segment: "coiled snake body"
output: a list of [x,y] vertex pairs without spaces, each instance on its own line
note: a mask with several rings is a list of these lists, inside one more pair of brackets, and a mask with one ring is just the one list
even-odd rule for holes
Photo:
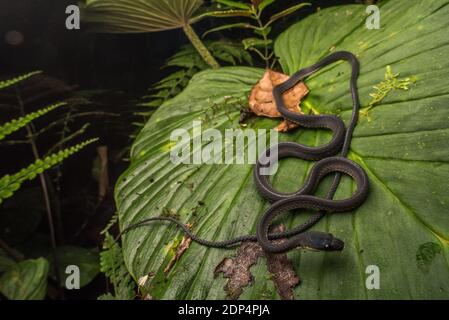
[[[121,234],[154,221],[170,221],[182,229],[186,235],[196,242],[209,247],[220,248],[228,248],[245,241],[257,241],[266,252],[275,253],[282,253],[298,247],[327,251],[338,251],[343,249],[344,243],[331,234],[317,231],[305,231],[320,220],[326,213],[351,211],[360,206],[368,195],[368,179],[364,170],[354,162],[346,158],[355,126],[357,122],[360,107],[356,83],[359,72],[359,64],[357,59],[352,53],[345,51],[340,51],[331,54],[312,66],[300,70],[291,76],[288,80],[274,88],[273,93],[278,110],[284,118],[306,128],[324,128],[333,131],[333,137],[329,143],[315,148],[292,142],[283,142],[265,151],[259,159],[254,169],[254,179],[258,190],[263,197],[273,203],[258,221],[256,235],[247,235],[224,241],[209,241],[198,237],[194,234],[181,222],[171,217],[154,217],[143,220],[124,229]],[[350,63],[352,70],[350,82],[350,88],[353,104],[352,114],[347,130],[341,119],[334,115],[304,115],[289,111],[286,107],[283,100],[283,93],[290,89],[305,78],[326,66],[342,59]],[[294,157],[309,160],[318,160],[313,166],[304,186],[294,193],[282,193],[273,188],[266,175],[261,175],[261,169],[285,157]],[[311,209],[320,211],[305,223],[293,229],[278,233],[270,233],[269,229],[274,219],[283,213],[295,209]],[[357,190],[350,198],[341,200],[332,200],[340,181],[342,173],[350,176],[356,182]],[[322,178],[331,173],[335,173],[334,179],[326,198],[317,197],[313,195]],[[272,240],[284,239],[282,242]]]

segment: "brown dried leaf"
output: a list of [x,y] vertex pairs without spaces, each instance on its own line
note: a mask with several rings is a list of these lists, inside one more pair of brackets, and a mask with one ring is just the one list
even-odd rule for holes
[[[300,280],[295,271],[291,262],[288,258],[286,254],[272,254],[264,253],[262,248],[257,242],[245,242],[240,247],[235,258],[225,258],[215,267],[214,275],[218,276],[219,273],[223,273],[224,277],[229,279],[224,288],[230,299],[237,299],[243,291],[243,288],[251,284],[255,280],[250,271],[251,266],[257,263],[259,257],[266,256],[267,260],[267,268],[271,275],[278,292],[282,299],[294,300],[294,295],[293,288],[299,284]],[[282,225],[274,229],[274,232],[281,232],[286,229]],[[279,243],[286,240],[278,240]]]
[[247,286],[253,282],[254,278],[250,271],[251,266],[257,263],[259,257],[263,256],[263,250],[256,242],[246,242],[241,245],[235,258],[225,258],[215,269],[214,273],[215,277],[220,273],[223,273],[224,277],[229,279],[224,288],[230,299],[237,299],[243,291],[243,288]]
[[[294,300],[294,294],[293,289],[300,283],[300,279],[297,275],[294,269],[293,265],[285,253],[283,254],[266,254],[267,258],[267,266],[268,270],[271,274],[276,287],[278,292],[282,299],[287,300]],[[282,225],[280,225],[275,232],[281,232],[285,231],[285,227]],[[281,243],[285,241],[281,239],[274,242]]]
[[[263,76],[253,88],[249,98],[249,106],[251,111],[257,115],[274,118],[278,118],[282,116],[277,109],[272,92],[273,88],[289,79],[287,75],[267,69]],[[303,97],[307,95],[309,91],[307,87],[303,82],[300,82],[284,94],[284,101],[287,108],[291,111],[301,113],[300,102]],[[285,132],[298,126],[297,124],[285,120],[275,129],[281,132]]]
[[[189,247],[192,241],[193,240],[189,237],[184,236],[181,242],[177,248],[175,254],[169,262],[167,266],[164,270],[164,273],[168,273],[172,268],[174,265],[180,258]],[[186,224],[189,229],[193,226],[191,224]]]

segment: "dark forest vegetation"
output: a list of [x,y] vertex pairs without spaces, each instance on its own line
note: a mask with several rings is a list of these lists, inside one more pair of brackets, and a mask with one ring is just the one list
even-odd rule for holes
[[[131,38],[133,34],[178,31],[184,42],[164,57],[165,63],[152,67],[157,79],[144,93],[131,94],[124,83],[114,83],[114,89],[72,86],[44,72],[31,70],[3,76],[0,85],[0,107],[4,115],[0,124],[0,149],[3,156],[0,177],[0,289],[1,299],[180,299],[251,298],[256,299],[447,298],[449,289],[448,260],[449,226],[446,182],[448,177],[447,118],[448,63],[444,59],[448,51],[447,33],[448,1],[380,1],[381,29],[366,30],[366,1],[322,4],[276,0],[143,0],[82,0],[82,31]],[[268,68],[289,75],[336,50],[349,50],[358,56],[362,65],[359,83],[362,111],[348,157],[365,168],[374,187],[366,203],[353,214],[325,217],[319,228],[340,234],[348,244],[340,255],[296,251],[271,259],[247,244],[233,250],[216,250],[188,243],[178,229],[165,223],[134,230],[117,243],[113,239],[123,227],[144,218],[161,215],[177,216],[205,239],[223,239],[252,232],[256,221],[267,205],[256,193],[249,177],[253,166],[201,166],[194,170],[169,162],[170,132],[177,127],[191,127],[192,117],[200,117],[210,129],[242,128],[239,122],[241,110],[247,108],[249,92]],[[333,113],[347,121],[351,101],[346,87],[350,69],[338,64],[306,80],[310,92],[301,105],[303,112],[312,114]],[[274,181],[283,189],[293,191],[309,168],[309,163],[283,162]],[[292,130],[286,139],[312,145],[328,140],[328,132]],[[366,268],[376,264],[382,272],[381,290],[366,290]],[[66,290],[71,273],[65,273],[67,265],[79,265],[81,272],[80,290]],[[248,121],[248,128],[272,128],[279,124],[278,120],[256,117]],[[300,215],[281,221],[287,229],[301,223],[305,217]],[[351,193],[351,182],[344,179],[337,196],[343,197]],[[331,181],[325,181],[319,192],[325,191]],[[224,267],[238,264],[235,272]],[[157,50],[156,43],[145,55]]]

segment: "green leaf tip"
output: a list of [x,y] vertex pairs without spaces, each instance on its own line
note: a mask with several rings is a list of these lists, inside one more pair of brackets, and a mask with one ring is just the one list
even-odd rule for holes
[[4,199],[11,197],[20,187],[24,181],[34,179],[37,175],[42,173],[46,170],[60,163],[65,159],[92,143],[97,141],[99,138],[93,138],[48,156],[42,159],[38,159],[33,163],[27,167],[12,175],[6,175],[0,178],[0,205]]
[[35,71],[25,74],[21,75],[17,77],[3,81],[0,81],[0,90],[11,86],[16,84],[33,76],[42,73],[42,71],[38,70],[39,71]]
[[0,126],[0,140],[4,139],[8,135],[13,133],[24,127],[32,121],[56,109],[61,106],[68,105],[64,102],[60,102],[41,109],[37,111],[16,119],[14,119]]

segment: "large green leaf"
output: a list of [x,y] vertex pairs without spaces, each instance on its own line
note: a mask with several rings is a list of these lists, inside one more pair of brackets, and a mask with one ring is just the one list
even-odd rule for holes
[[83,22],[92,23],[97,31],[112,33],[150,32],[166,30],[183,27],[184,25],[195,22],[197,18],[193,16],[203,2],[202,0],[85,0],[81,4]]
[[16,264],[9,268],[0,278],[0,292],[10,300],[40,300],[44,298],[46,294],[47,282],[47,277],[49,269],[49,262],[43,258],[32,260],[26,260]]
[[[449,63],[445,57],[449,52],[448,24],[449,0],[427,1],[388,1],[381,5],[381,30],[365,29],[365,5],[342,6],[323,10],[294,25],[281,35],[274,46],[286,73],[292,73],[300,68],[311,64],[335,50],[348,50],[356,54],[361,62],[361,75],[358,82],[362,104],[368,106],[373,86],[383,80],[387,64],[404,77],[415,77],[416,83],[408,91],[395,90],[359,120],[349,157],[361,164],[370,176],[371,188],[367,201],[353,213],[328,215],[314,229],[332,232],[347,243],[342,253],[304,252],[294,251],[287,254],[303,282],[293,290],[298,299],[329,298],[395,298],[449,298],[449,202],[447,198],[447,181],[449,177]],[[147,123],[133,146],[131,164],[118,183],[116,192],[121,228],[144,218],[169,212],[178,214],[183,221],[193,223],[193,231],[208,239],[226,239],[254,231],[257,220],[268,205],[256,191],[251,175],[252,165],[174,165],[169,160],[170,134],[175,128],[190,128],[193,120],[205,119],[203,127],[227,128],[238,127],[238,106],[245,106],[248,92],[262,74],[264,70],[240,67],[206,71],[195,76],[184,92],[162,106]],[[225,258],[236,254],[235,250],[210,249],[193,243],[167,274],[163,271],[174,254],[173,248],[181,238],[181,232],[171,224],[156,223],[148,227],[136,229],[125,235],[123,247],[127,267],[136,280],[150,273],[144,289],[156,298],[223,298],[227,295],[223,288],[227,281],[222,275],[214,278],[214,269]],[[350,114],[351,102],[348,88],[350,69],[345,62],[327,68],[306,80],[311,92],[303,104],[317,112],[339,114],[346,122]],[[244,288],[240,298],[280,298],[263,258],[250,269],[255,283]],[[273,182],[280,189],[293,191],[302,184],[311,163],[295,159],[283,160]],[[299,129],[292,133],[282,135],[281,140],[296,141],[312,145],[320,144],[329,139],[329,132]],[[366,290],[366,267],[374,264],[380,269],[380,290]],[[337,192],[339,198],[348,197],[353,187],[350,179],[344,179]],[[272,128],[275,121],[259,118],[250,126]],[[304,221],[306,214],[300,214],[283,221],[290,227]]]

